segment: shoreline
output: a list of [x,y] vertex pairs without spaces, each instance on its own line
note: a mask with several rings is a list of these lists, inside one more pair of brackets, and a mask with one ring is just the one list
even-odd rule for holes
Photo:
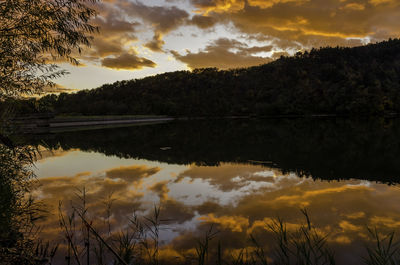
[[[348,116],[332,114],[320,114],[298,115],[281,115],[259,116],[254,116],[250,115],[246,116],[227,116],[219,117],[215,116],[193,117],[179,117],[148,115],[115,115],[93,116],[55,116],[47,113],[45,114],[37,114],[17,117],[12,120],[12,124],[16,127],[18,132],[25,134],[37,134],[57,132],[68,130],[87,130],[114,127],[122,127],[132,125],[144,125],[169,122],[174,121],[180,121],[214,119],[296,119],[300,118],[307,119],[329,119],[336,118],[363,119],[375,117],[376,118],[378,116]],[[382,118],[395,118],[400,116],[396,113],[388,113],[378,117]]]
[[176,118],[164,116],[103,116],[105,117],[97,116],[88,117],[80,116],[72,116],[56,117],[46,114],[44,115],[35,115],[13,118],[12,124],[16,127],[18,132],[25,134],[40,134],[64,131],[67,130],[84,130],[97,129],[111,127],[135,125],[153,124],[173,121]]
[[50,121],[49,126],[51,128],[75,127],[89,126],[106,125],[113,125],[128,124],[141,123],[162,122],[171,121],[175,119],[171,117],[167,117],[159,118],[155,117],[153,118],[134,118],[124,119],[118,118],[114,119],[110,118],[106,119],[89,119],[85,120],[75,119],[70,119],[65,121],[59,120]]

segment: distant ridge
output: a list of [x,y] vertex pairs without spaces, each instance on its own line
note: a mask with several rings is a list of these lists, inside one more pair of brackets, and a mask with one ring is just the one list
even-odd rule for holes
[[180,71],[167,73],[136,80],[122,81],[104,85],[96,89],[80,91],[74,94],[49,95],[39,100],[41,108],[64,114],[97,115],[116,115],[131,114],[182,116],[236,116],[303,115],[317,114],[340,115],[377,115],[400,112],[400,39],[392,39],[383,42],[352,48],[339,47],[314,49],[291,57],[283,57],[268,64],[246,68],[227,70],[219,70],[215,68],[198,69],[191,71]]

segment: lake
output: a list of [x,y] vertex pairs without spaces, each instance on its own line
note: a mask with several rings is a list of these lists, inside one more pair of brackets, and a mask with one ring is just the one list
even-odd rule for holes
[[34,197],[42,202],[47,212],[46,218],[40,221],[42,238],[60,243],[59,264],[65,264],[64,256],[67,250],[64,231],[59,228],[59,207],[67,218],[73,207],[87,209],[86,217],[104,238],[113,237],[119,232],[127,230],[134,216],[153,218],[155,208],[160,209],[159,252],[160,260],[187,263],[196,256],[196,249],[210,230],[213,237],[210,241],[209,259],[216,255],[219,244],[223,256],[230,260],[249,253],[255,248],[251,234],[267,254],[269,262],[274,259],[275,235],[270,229],[279,219],[283,220],[289,234],[309,225],[301,209],[306,209],[316,234],[326,237],[326,244],[335,254],[337,264],[362,264],[367,254],[365,246],[374,246],[368,229],[376,229],[383,236],[400,228],[400,119],[379,119],[357,120],[334,118],[297,119],[223,119],[182,121],[149,125],[62,132],[31,137],[28,142],[42,147],[42,155],[37,159],[35,171],[38,178],[35,182]]

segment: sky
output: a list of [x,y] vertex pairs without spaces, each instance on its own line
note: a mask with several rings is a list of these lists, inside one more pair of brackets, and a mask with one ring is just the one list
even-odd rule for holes
[[297,52],[327,46],[357,46],[399,37],[400,31],[400,0],[163,0],[104,0],[96,4],[97,16],[92,22],[100,28],[100,33],[95,35],[91,47],[84,48],[82,53],[77,56],[81,63],[78,67],[63,63],[59,65],[71,73],[56,80],[60,87],[73,90],[95,88],[107,83],[144,77],[172,71],[209,67],[224,69],[253,66],[270,62],[284,55],[292,55]]

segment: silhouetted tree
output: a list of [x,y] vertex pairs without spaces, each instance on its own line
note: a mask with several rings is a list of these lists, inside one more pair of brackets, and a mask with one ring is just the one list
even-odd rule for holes
[[[39,93],[47,86],[52,86],[52,79],[66,73],[50,62],[54,59],[62,59],[77,64],[77,60],[72,56],[74,50],[80,51],[82,45],[89,45],[90,35],[98,29],[90,24],[90,19],[95,15],[95,11],[89,6],[98,0],[1,0],[0,5],[0,102],[2,106],[1,111],[11,104],[22,112],[51,105],[55,102],[54,97],[45,98],[39,103],[34,99],[18,101],[14,99],[28,94]],[[30,179],[33,174],[31,166],[34,160],[35,150],[28,147],[20,148],[16,147],[14,141],[10,140],[4,128],[8,130],[3,119],[10,118],[0,111],[0,264],[40,264],[47,263],[44,257],[39,257],[32,239],[29,234],[23,231],[33,231],[31,225],[36,216],[37,210],[25,198],[29,191],[28,186]]]
[[48,63],[55,59],[63,59],[75,64],[79,63],[72,55],[73,49],[80,53],[82,45],[89,45],[90,35],[98,29],[90,24],[90,20],[95,14],[95,10],[89,6],[99,0],[6,0],[0,2],[0,99],[9,96],[15,97],[25,94],[39,93],[46,86],[52,85],[51,79],[67,73],[61,70],[54,64]]

